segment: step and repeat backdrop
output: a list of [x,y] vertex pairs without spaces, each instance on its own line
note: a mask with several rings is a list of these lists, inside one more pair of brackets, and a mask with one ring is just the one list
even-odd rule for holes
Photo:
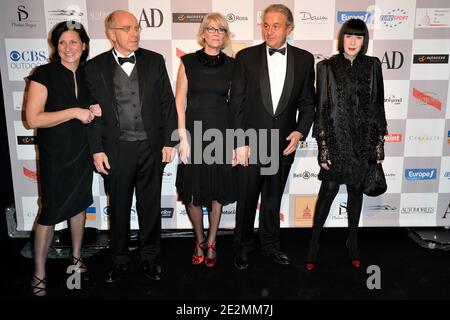
[[[294,14],[295,28],[288,41],[292,44],[310,51],[318,62],[336,53],[336,36],[341,25],[352,17],[363,19],[369,26],[371,39],[368,54],[376,56],[382,61],[385,90],[385,104],[389,133],[386,137],[386,158],[384,165],[388,188],[387,193],[377,198],[364,198],[361,226],[450,226],[450,112],[449,107],[450,4],[449,0],[360,0],[356,1],[334,0],[287,0],[278,2],[286,4]],[[246,47],[261,43],[260,23],[263,9],[273,2],[266,0],[128,0],[23,0],[3,2],[0,14],[0,62],[17,216],[18,230],[31,230],[39,210],[37,158],[35,132],[27,128],[24,122],[23,110],[26,86],[25,78],[35,66],[47,63],[50,52],[47,35],[56,23],[66,20],[77,20],[85,26],[91,39],[90,58],[112,47],[104,32],[104,20],[108,13],[117,9],[129,10],[136,16],[142,28],[141,47],[159,52],[165,57],[166,65],[174,88],[180,57],[199,48],[195,40],[199,24],[205,14],[214,11],[221,12],[228,20],[232,34],[232,45],[224,51],[231,56]],[[309,137],[298,149],[283,198],[280,218],[282,227],[308,227],[312,225],[312,218],[319,188],[316,141]],[[164,170],[162,194],[162,226],[168,229],[182,229],[191,227],[185,208],[177,199],[175,184],[177,159]],[[102,229],[108,229],[108,202],[100,175],[94,174],[93,192],[95,201],[88,209],[87,226]],[[339,227],[347,225],[346,190],[344,185],[333,204],[326,226]],[[235,204],[224,208],[221,228],[234,228]],[[130,213],[133,229],[137,228],[137,215],[134,205]],[[66,227],[63,222],[58,228]]]

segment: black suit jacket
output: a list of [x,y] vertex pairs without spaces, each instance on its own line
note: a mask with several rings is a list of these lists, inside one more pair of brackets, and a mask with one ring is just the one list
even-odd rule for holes
[[[172,132],[177,129],[177,116],[173,94],[163,56],[154,52],[140,48],[135,52],[139,83],[139,91],[141,107],[141,113],[145,130],[150,141],[153,154],[157,160],[161,161],[161,151],[164,146],[173,146],[177,143],[170,140]],[[102,118],[97,118],[88,127],[88,136],[91,153],[106,152],[112,167],[117,157],[120,132],[120,127],[113,83],[113,72],[116,62],[111,51],[107,51],[90,60],[86,66],[86,80],[90,95],[91,103],[99,103],[102,110]]]
[[[293,131],[300,131],[303,135],[303,140],[307,136],[313,122],[315,110],[314,67],[314,59],[311,53],[287,44],[287,56],[286,77],[281,97],[275,112],[273,110],[268,69],[266,43],[241,50],[236,57],[230,95],[231,126],[235,129],[241,129],[246,130],[250,128],[259,129],[279,129],[279,154],[283,163],[293,163],[295,152],[286,157],[281,154],[290,142],[285,139]],[[270,138],[266,143],[270,144]]]

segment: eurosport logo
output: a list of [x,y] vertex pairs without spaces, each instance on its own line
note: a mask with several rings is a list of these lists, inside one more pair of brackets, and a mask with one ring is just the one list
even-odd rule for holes
[[362,20],[367,24],[368,24],[372,23],[373,17],[372,13],[371,12],[363,11],[338,11],[337,14],[337,20],[339,24],[343,24],[347,21],[354,18],[354,19],[358,19]]
[[413,169],[406,169],[405,172],[405,178],[408,180],[435,180],[437,175],[437,171],[436,169],[428,168],[417,168]]

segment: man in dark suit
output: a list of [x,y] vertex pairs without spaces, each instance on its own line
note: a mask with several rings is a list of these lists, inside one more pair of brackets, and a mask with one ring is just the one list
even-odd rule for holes
[[[288,256],[280,250],[279,236],[281,199],[299,140],[307,136],[313,121],[315,108],[314,99],[314,57],[308,52],[287,44],[286,39],[294,28],[292,12],[284,5],[271,5],[264,10],[262,28],[265,43],[241,50],[236,57],[230,97],[230,107],[232,123],[235,130],[241,129],[245,131],[257,130],[256,141],[237,139],[237,147],[233,155],[233,165],[238,164],[239,178],[239,193],[237,205],[235,235],[234,243],[235,251],[234,266],[239,269],[246,269],[249,264],[248,255],[254,249],[253,233],[255,216],[259,197],[261,193],[259,228],[259,236],[262,254],[272,258],[275,263],[284,265],[291,264]],[[277,169],[274,173],[263,172],[268,166],[261,156],[261,149],[266,146]],[[261,133],[268,133],[267,138]],[[255,146],[260,149],[255,151]]]
[[161,269],[157,262],[157,258],[160,248],[161,222],[160,218],[161,210],[160,198],[161,194],[162,175],[164,164],[173,160],[175,143],[170,141],[171,135],[177,126],[177,120],[174,98],[163,57],[155,52],[139,48],[140,28],[136,18],[130,13],[125,11],[115,11],[106,18],[106,31],[113,44],[113,49],[101,54],[90,61],[85,69],[86,79],[92,100],[101,105],[102,117],[88,127],[89,142],[96,170],[104,176],[106,192],[109,196],[110,238],[110,246],[113,262],[113,266],[107,274],[106,282],[116,282],[125,272],[130,258],[128,248],[130,228],[130,213],[134,189],[136,192],[136,206],[139,222],[140,257],[143,270],[147,277],[154,280],[160,280]]

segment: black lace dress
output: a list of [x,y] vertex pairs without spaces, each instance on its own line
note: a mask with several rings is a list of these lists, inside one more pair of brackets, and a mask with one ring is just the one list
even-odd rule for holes
[[[214,199],[224,205],[234,202],[236,198],[235,192],[236,188],[234,176],[235,172],[230,165],[231,157],[231,150],[226,149],[225,133],[228,126],[228,97],[232,74],[233,59],[221,52],[218,56],[209,56],[202,49],[194,53],[188,54],[181,58],[184,65],[188,82],[186,117],[186,128],[191,136],[191,159],[189,164],[178,164],[176,184],[179,197],[184,204],[192,203],[197,206],[204,206],[211,209],[211,204]],[[204,133],[209,129],[213,129],[212,133],[220,133],[223,140],[213,138],[210,142]],[[206,159],[202,155],[212,155],[214,159]],[[194,121],[197,127],[194,129]]]
[[320,169],[319,180],[334,181],[342,184],[359,185],[365,175],[369,162],[384,159],[384,136],[387,132],[387,127],[384,108],[384,101],[383,78],[379,58],[362,55],[358,55],[352,63],[341,54],[338,54],[317,64],[317,86],[318,106],[314,123],[313,134],[318,143],[319,150],[318,159],[319,163],[324,163],[328,160],[332,161],[330,170]]

